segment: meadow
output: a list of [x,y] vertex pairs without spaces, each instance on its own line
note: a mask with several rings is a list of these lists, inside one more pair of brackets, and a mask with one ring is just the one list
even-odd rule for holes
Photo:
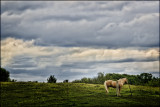
[[1,107],[16,106],[24,106],[22,107],[29,106],[80,106],[108,106],[139,106],[159,106],[160,104],[160,92],[159,87],[143,86],[139,86],[131,85],[132,97],[130,91],[130,90],[128,85],[124,85],[121,92],[121,96],[119,97],[116,96],[116,89],[112,88],[109,88],[109,93],[107,96],[104,87],[102,84],[95,84],[75,83],[43,83],[23,82],[1,82]]

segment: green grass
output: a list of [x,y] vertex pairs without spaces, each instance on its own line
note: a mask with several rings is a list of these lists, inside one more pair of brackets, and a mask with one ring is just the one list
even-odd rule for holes
[[109,89],[109,93],[107,96],[103,85],[99,84],[94,84],[74,83],[55,83],[57,84],[49,83],[39,83],[19,82],[1,82],[1,107],[14,106],[146,106],[158,106],[160,105],[159,100],[160,102],[160,92],[159,87],[138,86],[131,85],[132,92],[133,92],[131,97],[131,95],[128,85],[124,85],[122,90],[121,93],[122,96],[118,97],[116,95],[116,89],[112,88]]

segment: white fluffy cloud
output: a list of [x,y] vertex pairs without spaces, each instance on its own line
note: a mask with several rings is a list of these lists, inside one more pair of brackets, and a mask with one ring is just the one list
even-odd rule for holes
[[[43,46],[38,46],[34,45],[34,40],[28,41],[21,40],[21,39],[8,38],[4,40],[2,40],[2,44],[1,48],[2,52],[2,66],[8,65],[6,64],[11,62],[9,61],[12,60],[15,56],[26,55],[32,56],[35,57],[42,57],[41,60],[53,60],[49,58],[51,57],[54,58],[54,62],[56,61],[55,65],[59,66],[64,63],[84,62],[98,62],[105,61],[109,63],[117,62],[120,61],[124,62],[129,61],[147,61],[158,60],[159,55],[158,50],[158,48],[145,50],[127,49],[102,49],[89,48],[81,47],[67,47]],[[49,63],[51,62],[53,61],[49,61]]]

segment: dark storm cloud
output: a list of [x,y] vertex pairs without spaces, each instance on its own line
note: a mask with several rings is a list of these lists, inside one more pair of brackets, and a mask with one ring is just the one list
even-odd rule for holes
[[15,1],[17,2],[13,1],[7,1],[9,2],[5,1],[2,1],[1,7],[2,6],[1,10],[1,14],[2,14],[7,11],[9,14],[9,15],[16,14],[21,14],[25,11],[29,9],[30,10],[34,10],[39,8],[43,8],[45,6],[40,4],[42,3],[39,3],[35,1],[29,1],[31,2],[23,1]]
[[[21,79],[17,81],[23,80],[24,81],[38,81],[42,82],[43,81],[47,81],[47,79],[50,75],[54,75],[57,78],[58,82],[62,82],[63,80],[68,79],[70,81],[72,81],[76,79],[79,79],[85,76],[89,76],[90,75],[91,77],[90,73],[76,72],[72,72],[71,73],[70,68],[63,67],[65,68],[59,67],[51,67],[51,66],[46,68],[40,69],[34,69],[30,70],[26,69],[26,67],[22,69],[14,69],[14,67],[10,68],[10,67],[7,68],[8,72],[9,70],[11,74],[11,77],[17,79],[17,78],[21,78]],[[92,71],[94,72],[95,75],[97,72]],[[39,78],[36,77],[41,77],[41,79]],[[18,76],[22,75],[21,76],[21,77]],[[31,65],[30,67],[32,67]]]
[[68,46],[97,47],[117,48],[122,47],[157,47],[159,42],[157,38],[159,34],[158,27],[159,27],[158,20],[159,20],[158,13],[158,2],[136,2],[132,1],[128,2],[103,2],[85,2],[81,1],[77,2],[29,2],[18,2],[2,2],[2,20],[1,24],[2,28],[2,39],[9,37],[12,37],[24,39],[34,39],[37,41],[37,45],[46,45]]
[[24,69],[29,68],[35,67],[38,65],[34,62],[33,57],[26,55],[20,55],[15,57],[14,57],[13,61],[14,60],[10,66],[8,67],[12,68],[16,68],[21,69],[22,67],[22,69],[26,68]]
[[121,63],[136,62],[147,62],[158,61],[159,59],[160,58],[155,58],[141,59],[127,58],[126,59],[120,60],[116,59],[118,60],[113,60],[109,61],[105,60],[106,61],[95,61],[81,62],[75,62],[70,64],[66,63],[67,64],[62,64],[60,67],[64,69],[73,69],[71,68],[76,69],[91,69],[98,64],[102,64],[113,63],[111,64],[117,63]]

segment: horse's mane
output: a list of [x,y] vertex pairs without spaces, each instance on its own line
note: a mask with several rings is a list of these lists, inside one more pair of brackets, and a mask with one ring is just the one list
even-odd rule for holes
[[128,84],[128,82],[127,78],[122,78],[117,81],[123,82],[127,82]]

